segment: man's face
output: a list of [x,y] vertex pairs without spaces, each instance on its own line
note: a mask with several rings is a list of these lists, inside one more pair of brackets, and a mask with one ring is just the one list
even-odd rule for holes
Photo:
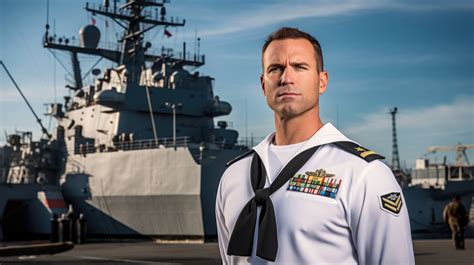
[[281,118],[292,118],[303,114],[317,107],[319,100],[319,94],[322,94],[326,88],[328,77],[326,72],[318,72],[315,53],[313,46],[307,39],[288,39],[272,41],[267,48],[263,56],[263,73],[261,77],[261,85],[268,104],[273,111]]

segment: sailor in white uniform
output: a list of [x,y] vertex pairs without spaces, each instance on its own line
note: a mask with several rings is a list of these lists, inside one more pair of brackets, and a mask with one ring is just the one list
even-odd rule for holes
[[[268,103],[275,113],[275,130],[249,152],[232,161],[221,179],[216,200],[216,215],[220,253],[224,264],[414,264],[414,258],[408,213],[401,190],[390,169],[379,160],[383,157],[360,146],[346,137],[330,123],[323,124],[319,118],[319,95],[325,91],[327,83],[327,73],[322,71],[322,56],[319,44],[313,37],[296,29],[282,28],[271,35],[264,46],[263,53],[264,73],[262,77],[262,87]],[[271,67],[279,68],[275,74]],[[316,75],[317,83],[311,77]]]

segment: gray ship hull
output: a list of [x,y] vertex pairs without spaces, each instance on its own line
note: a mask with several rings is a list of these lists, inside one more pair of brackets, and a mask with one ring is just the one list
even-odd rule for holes
[[76,212],[84,213],[86,217],[88,233],[93,236],[128,237],[140,236],[165,237],[192,237],[203,236],[203,224],[201,214],[201,208],[199,196],[195,195],[149,195],[145,196],[96,196],[91,200],[82,200],[79,198],[67,198],[71,201]]
[[216,229],[214,209],[215,199],[218,183],[225,168],[225,163],[243,151],[232,149],[205,150],[201,152],[196,148],[185,147],[169,148],[163,148],[77,155],[73,157],[74,163],[69,163],[68,173],[64,176],[63,193],[66,201],[72,204],[75,212],[85,214],[87,222],[88,234],[97,236],[128,237],[147,235],[158,238],[181,238],[202,239],[216,237]]
[[[406,187],[403,191],[407,207],[409,211],[412,233],[415,238],[434,237],[450,237],[450,232],[448,226],[443,219],[443,209],[452,199],[456,195],[461,196],[461,201],[467,211],[473,213],[474,207],[473,201],[474,199],[474,180],[468,180],[466,181],[451,181],[447,182],[444,189],[436,188],[422,188],[419,186]],[[467,230],[467,236],[474,236],[473,231],[470,231],[474,225],[472,221]]]
[[50,218],[53,213],[58,215],[67,211],[66,206],[64,203],[59,186],[51,185],[25,184],[8,184],[2,183],[0,186],[0,241],[7,240],[30,239],[34,237],[49,237],[50,231]]

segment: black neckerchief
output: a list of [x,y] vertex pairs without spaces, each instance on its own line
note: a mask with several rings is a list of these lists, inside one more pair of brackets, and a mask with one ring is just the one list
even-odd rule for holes
[[277,229],[274,210],[270,195],[282,187],[313,155],[318,150],[319,146],[315,146],[302,152],[289,161],[270,186],[264,189],[266,178],[266,171],[261,159],[256,152],[252,157],[250,176],[251,185],[255,195],[243,208],[234,227],[229,243],[227,253],[228,255],[247,256],[252,256],[253,239],[256,223],[257,209],[258,205],[262,207],[259,220],[258,238],[256,254],[262,258],[271,261],[275,261],[278,248]]

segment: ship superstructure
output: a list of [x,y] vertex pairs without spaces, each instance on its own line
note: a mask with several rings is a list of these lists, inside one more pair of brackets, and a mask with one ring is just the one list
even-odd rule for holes
[[[61,41],[49,35],[47,26],[44,41],[45,48],[70,52],[74,82],[68,86],[74,93],[73,98],[66,97],[64,104],[51,104],[48,112],[58,120],[58,131],[62,132],[69,157],[62,179],[63,193],[67,201],[72,203],[75,211],[84,213],[89,222],[89,233],[99,235],[147,235],[161,237],[207,238],[216,236],[214,205],[217,186],[226,161],[242,152],[244,147],[236,145],[238,135],[236,131],[228,129],[226,121],[219,121],[216,129],[213,118],[231,113],[231,105],[213,94],[213,77],[201,76],[198,71],[190,72],[187,67],[196,68],[205,64],[205,55],[187,53],[184,42],[182,53],[176,53],[163,47],[160,54],[149,53],[152,43],[144,41],[144,34],[157,27],[167,28],[185,26],[185,20],[168,20],[164,2],[136,0],[120,4],[115,1],[111,7],[108,1],[96,6],[86,4],[86,11],[109,18],[125,29],[119,41],[120,47],[117,51],[99,47],[100,31],[95,25],[88,25],[81,29],[80,44],[75,46],[65,40]],[[96,55],[114,62],[116,66],[103,71],[92,85],[82,85],[82,77],[78,54]],[[159,8],[160,12],[148,12],[147,8]]]
[[[65,200],[77,214],[83,213],[87,221],[89,234],[99,236],[150,236],[158,238],[182,238],[199,240],[216,237],[214,206],[218,182],[225,168],[225,162],[245,151],[247,147],[237,145],[238,132],[227,128],[227,121],[218,121],[216,127],[214,118],[229,114],[232,106],[213,94],[213,77],[201,75],[196,69],[205,64],[205,56],[199,53],[191,55],[186,49],[186,42],[181,53],[161,46],[157,55],[150,48],[159,44],[144,41],[144,36],[153,30],[161,29],[166,32],[173,27],[183,27],[186,21],[168,17],[164,1],[142,0],[129,0],[124,3],[119,1],[106,1],[101,5],[86,4],[85,9],[94,16],[104,16],[124,29],[115,49],[101,45],[99,28],[92,23],[81,29],[79,39],[60,37],[50,33],[47,24],[43,42],[45,48],[64,52],[70,55],[72,80],[65,86],[72,92],[64,98],[64,103],[48,104],[47,114],[57,119],[57,126],[41,150],[53,150],[53,155],[62,163],[56,163],[55,171],[49,171],[59,183]],[[101,70],[92,68],[87,74],[92,73],[95,77],[93,84],[85,84],[80,61],[80,54],[91,55],[111,61],[114,66]],[[23,179],[32,175],[16,171],[10,166],[7,178]],[[12,149],[4,150],[10,154]]]

